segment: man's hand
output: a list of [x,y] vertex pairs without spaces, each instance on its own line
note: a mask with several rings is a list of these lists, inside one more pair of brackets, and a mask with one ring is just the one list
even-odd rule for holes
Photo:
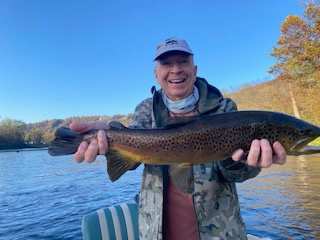
[[[104,130],[99,130],[97,134],[97,138],[90,139],[90,143],[83,141],[79,146],[77,151],[74,156],[75,160],[80,163],[84,161],[90,163],[96,160],[97,155],[104,155],[108,150],[108,143],[105,132]],[[81,123],[76,121],[72,121],[69,127],[73,130],[82,133],[92,129],[108,129],[108,125],[104,122],[97,122]]]
[[[250,166],[265,168],[269,167],[273,164],[278,164],[283,165],[286,161],[286,152],[282,145],[278,142],[276,142],[271,146],[268,140],[264,139],[258,140],[257,139],[252,141],[248,156],[247,157],[246,163]],[[244,152],[242,149],[238,149],[233,153],[232,158],[235,161],[240,161],[243,156]]]

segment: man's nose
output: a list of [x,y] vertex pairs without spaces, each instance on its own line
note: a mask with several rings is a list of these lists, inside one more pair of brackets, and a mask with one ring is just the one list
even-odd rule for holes
[[171,72],[174,73],[180,73],[182,70],[182,68],[180,64],[173,64],[171,68]]

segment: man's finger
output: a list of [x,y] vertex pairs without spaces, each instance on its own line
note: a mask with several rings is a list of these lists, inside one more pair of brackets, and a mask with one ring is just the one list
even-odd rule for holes
[[82,133],[83,132],[85,132],[91,129],[92,128],[91,124],[79,122],[80,121],[72,121],[69,126],[72,130]]
[[251,166],[257,166],[258,161],[260,154],[260,141],[256,139],[252,141],[248,156],[247,160],[247,164]]
[[90,122],[89,124],[91,125],[92,129],[102,129],[100,130],[105,129],[110,129],[109,124],[105,123],[107,122],[101,121],[96,121],[94,122]]
[[101,130],[99,130],[97,136],[98,141],[99,153],[101,155],[105,155],[108,149],[108,140],[107,142],[105,131]]
[[260,161],[259,166],[263,168],[267,168],[271,166],[272,164],[273,153],[272,150],[271,146],[268,140],[264,139],[262,139],[261,141],[260,139],[261,153],[261,157]]
[[286,158],[287,156],[286,151],[282,145],[278,142],[275,142],[273,145],[274,154],[274,158],[273,159],[274,163],[282,165],[286,163]]
[[98,154],[98,144],[96,139],[92,139],[84,156],[85,157],[85,161],[89,163],[93,162],[96,158],[96,157]]
[[81,162],[84,160],[84,156],[86,151],[88,147],[88,143],[84,141],[83,143],[82,141],[78,148],[76,154],[75,152],[74,158],[76,161],[80,163]]
[[241,149],[239,149],[235,151],[232,155],[232,159],[235,161],[240,161],[241,160],[244,153],[245,152]]

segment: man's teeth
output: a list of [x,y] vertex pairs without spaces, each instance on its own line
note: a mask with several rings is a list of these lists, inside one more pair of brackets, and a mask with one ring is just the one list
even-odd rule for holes
[[175,83],[175,84],[184,82],[184,79],[177,79],[175,80],[169,80],[170,83]]

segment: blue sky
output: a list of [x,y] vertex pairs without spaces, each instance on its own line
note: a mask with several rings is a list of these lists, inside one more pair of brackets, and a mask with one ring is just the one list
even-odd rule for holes
[[186,39],[195,53],[195,60],[198,67],[198,75],[205,78],[212,84],[223,90],[233,90],[245,84],[265,81],[273,78],[266,72],[275,60],[269,55],[279,36],[281,24],[287,15],[303,15],[303,0],[276,0],[184,1],[164,1],[84,0],[27,0],[1,0],[0,5],[0,119],[11,118],[27,122],[34,122],[56,118],[64,118],[73,116],[126,114],[133,111],[135,106],[143,99],[150,96],[150,87],[156,83],[153,74],[153,56],[156,45],[164,39],[174,36]]

